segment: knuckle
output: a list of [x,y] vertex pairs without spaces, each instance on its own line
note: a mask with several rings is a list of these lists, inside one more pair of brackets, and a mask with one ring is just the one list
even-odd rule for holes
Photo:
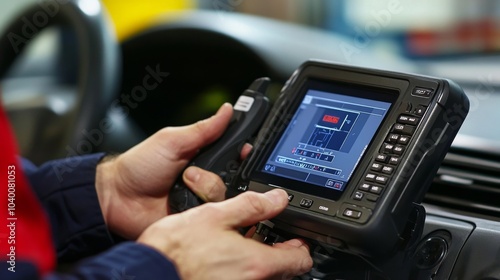
[[171,150],[176,151],[182,146],[182,141],[181,137],[175,137],[176,129],[177,128],[171,127],[164,127],[156,132],[152,137],[153,141],[157,142],[162,143],[162,146],[165,147],[171,148]]
[[255,258],[255,257],[250,260],[249,261],[248,266],[249,264],[248,275],[248,279],[265,279],[269,277],[272,273],[268,263],[262,258]]
[[204,218],[203,220],[207,221],[210,220],[222,220],[223,216],[223,213],[220,208],[215,203],[211,202],[207,203],[205,203],[202,207],[198,207],[200,213]]
[[308,257],[302,259],[302,267],[301,265],[302,270],[301,273],[305,273],[311,270],[313,266],[313,262],[312,258]]
[[242,199],[244,199],[245,205],[249,205],[252,212],[259,213],[265,213],[267,208],[265,203],[260,197],[257,193],[249,192],[242,194]]
[[161,140],[168,139],[170,138],[168,137],[172,132],[173,128],[171,127],[166,127],[162,128],[155,133],[155,136],[158,136]]
[[213,174],[209,174],[208,176],[207,174],[206,187],[206,195],[209,201],[216,201],[220,200],[221,195],[222,194],[225,188],[222,184],[221,180],[217,175]]
[[204,136],[207,131],[206,132],[207,124],[208,120],[206,119],[198,121],[194,124],[195,133],[200,134],[198,135]]

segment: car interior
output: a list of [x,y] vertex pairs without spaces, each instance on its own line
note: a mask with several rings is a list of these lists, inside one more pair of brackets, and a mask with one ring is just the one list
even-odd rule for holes
[[[422,232],[409,251],[387,258],[385,271],[404,269],[407,279],[500,279],[500,126],[496,122],[500,117],[500,36],[500,3],[491,0],[473,1],[426,1],[414,2],[406,0],[278,1],[213,0],[169,1],[123,1],[106,0],[44,1],[26,0],[16,2],[0,1],[0,6],[7,15],[0,22],[0,75],[1,97],[16,135],[23,156],[38,164],[53,159],[98,152],[121,153],[163,127],[189,124],[212,115],[223,102],[235,103],[240,95],[257,78],[268,77],[271,82],[266,94],[271,102],[276,101],[285,82],[304,61],[315,59],[346,65],[451,79],[463,89],[470,102],[469,113],[437,171],[422,204],[426,213]],[[334,250],[316,250],[312,252],[315,262],[314,270],[296,279],[385,279],[394,274],[381,272],[369,259]]]

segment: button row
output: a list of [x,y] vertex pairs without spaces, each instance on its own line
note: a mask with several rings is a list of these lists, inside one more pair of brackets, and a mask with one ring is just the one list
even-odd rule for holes
[[362,183],[359,187],[359,189],[365,191],[370,192],[376,194],[380,194],[382,192],[383,188],[379,186],[373,185],[366,183]]
[[402,155],[405,149],[405,146],[401,145],[388,143],[384,143],[380,151],[381,153],[386,154],[391,154]]
[[418,124],[419,120],[419,118],[414,116],[404,115],[400,115],[397,122],[403,124],[408,124],[416,126]]
[[353,199],[359,201],[363,200],[364,198],[368,201],[372,202],[376,202],[377,201],[379,196],[374,194],[358,191],[356,191],[353,196]]
[[[370,165],[370,170],[365,176],[364,180],[355,192],[352,197],[353,200],[361,201],[364,200],[372,202],[376,202],[382,193],[384,187],[388,182],[391,176],[394,172],[400,161],[400,159],[411,139],[411,137],[415,131],[420,119],[419,117],[405,114],[401,114],[394,125],[390,134],[389,134],[380,148],[380,154],[376,155],[374,162]],[[374,182],[378,185],[373,185]]]
[[382,163],[388,163],[392,165],[398,165],[399,163],[400,158],[397,156],[388,156],[384,154],[379,154],[375,157],[375,161]]
[[412,136],[415,131],[419,121],[420,121],[420,118],[414,116],[402,114],[398,117],[398,122],[394,125],[391,133],[387,137],[380,150],[381,154],[389,154],[402,155]]
[[[335,215],[335,207],[332,207],[332,205],[320,199],[316,201],[310,198],[303,198],[299,197],[300,199],[299,203],[298,204],[300,207],[308,209],[315,212],[332,216]],[[290,205],[296,196],[294,194],[288,193],[288,201]]]
[[360,201],[365,200],[371,202],[377,202],[380,194],[382,193],[383,189],[383,187],[377,185],[373,185],[368,183],[361,183],[359,187],[358,186],[358,191],[354,192],[353,196],[352,198],[357,201]]
[[372,162],[371,170],[374,171],[381,172],[385,174],[392,174],[392,173],[394,169],[392,166],[381,165],[383,164],[375,162],[373,164]]
[[406,135],[401,135],[392,133],[387,137],[386,142],[396,144],[396,143],[398,144],[407,145],[410,139],[410,137]]
[[382,184],[386,184],[388,180],[388,176],[378,175],[374,173],[367,173],[365,177],[365,181],[372,182],[376,182]]
[[385,165],[382,165],[381,163],[373,162],[371,168],[372,171],[377,171],[386,174],[392,174],[394,167]]

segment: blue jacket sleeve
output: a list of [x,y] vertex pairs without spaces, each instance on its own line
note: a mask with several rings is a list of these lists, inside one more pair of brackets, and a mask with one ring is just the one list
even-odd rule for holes
[[[86,280],[115,279],[125,280],[130,279],[180,279],[173,264],[157,251],[146,246],[132,242],[124,242],[111,248],[115,243],[104,222],[95,189],[95,175],[97,165],[104,154],[95,154],[48,162],[38,167],[23,158],[23,167],[33,189],[40,200],[49,217],[54,241],[59,259],[64,261],[80,259],[86,256],[94,255],[107,249],[108,250],[96,256],[86,259],[75,266],[74,270],[69,274],[57,274],[47,275],[43,280],[71,280],[82,279]],[[29,262],[19,262],[15,273],[8,271],[5,264],[0,264],[0,279],[26,280],[37,279],[36,270]]]
[[108,231],[103,218],[95,189],[95,180],[96,166],[104,154],[94,154],[69,158],[47,162],[39,167],[35,166],[27,160],[23,160],[23,167],[32,187],[49,217],[53,238],[59,261],[73,261],[102,251],[114,245],[113,239]]
[[[180,279],[173,264],[155,250],[146,246],[130,242],[124,242],[101,254],[83,261],[78,265],[74,269],[70,274],[51,274],[41,278],[44,280],[123,280],[144,279],[153,280],[159,279],[168,280],[176,280]],[[23,280],[28,280],[39,279],[35,268],[29,263],[17,263],[15,272],[8,271],[6,264],[0,264],[0,279]]]
[[[97,279],[101,280],[118,279],[122,280],[143,279],[149,279],[153,280],[158,279],[176,280],[179,279],[175,268],[176,267],[157,251],[149,247],[131,242],[125,242],[98,256],[85,261],[75,269],[72,275],[62,279],[79,279],[92,280]],[[61,279],[59,275],[48,276],[45,280],[57,280]]]

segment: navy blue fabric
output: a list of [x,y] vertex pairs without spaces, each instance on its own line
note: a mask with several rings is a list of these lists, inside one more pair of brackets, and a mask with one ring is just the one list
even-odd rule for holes
[[[38,167],[23,158],[23,167],[32,187],[47,213],[51,224],[54,243],[57,251],[58,261],[69,261],[80,260],[86,257],[92,256],[78,263],[70,274],[54,274],[46,276],[43,280],[72,279],[172,279],[179,279],[174,265],[156,250],[133,242],[124,242],[117,244],[112,236],[108,231],[103,219],[95,189],[95,179],[96,167],[104,154],[93,154],[48,162]],[[8,264],[4,263],[0,264],[0,279],[26,280],[36,279],[34,267],[28,263],[17,261],[16,266],[16,272],[7,271]]]
[[170,262],[157,251],[149,247],[132,242],[124,242],[96,256],[83,260],[69,273],[64,274],[60,273],[49,274],[42,278],[38,277],[36,268],[29,263],[16,261],[15,272],[9,271],[10,265],[6,263],[0,263],[0,279],[13,280],[34,280],[38,279],[49,280],[136,280],[144,279],[151,280],[161,279],[166,280],[178,280],[180,279],[173,264]]
[[109,248],[114,244],[104,222],[95,189],[95,176],[97,164],[104,154],[95,154],[47,162],[38,168],[23,159],[23,167],[32,187],[49,217],[54,243],[59,261],[72,261],[98,253]]
[[125,242],[95,257],[90,258],[84,261],[69,275],[59,275],[55,274],[44,278],[44,280],[81,279],[90,280],[134,280],[145,279],[152,280],[161,279],[176,280],[180,279],[173,264],[170,262],[157,251],[151,248],[132,242]]

